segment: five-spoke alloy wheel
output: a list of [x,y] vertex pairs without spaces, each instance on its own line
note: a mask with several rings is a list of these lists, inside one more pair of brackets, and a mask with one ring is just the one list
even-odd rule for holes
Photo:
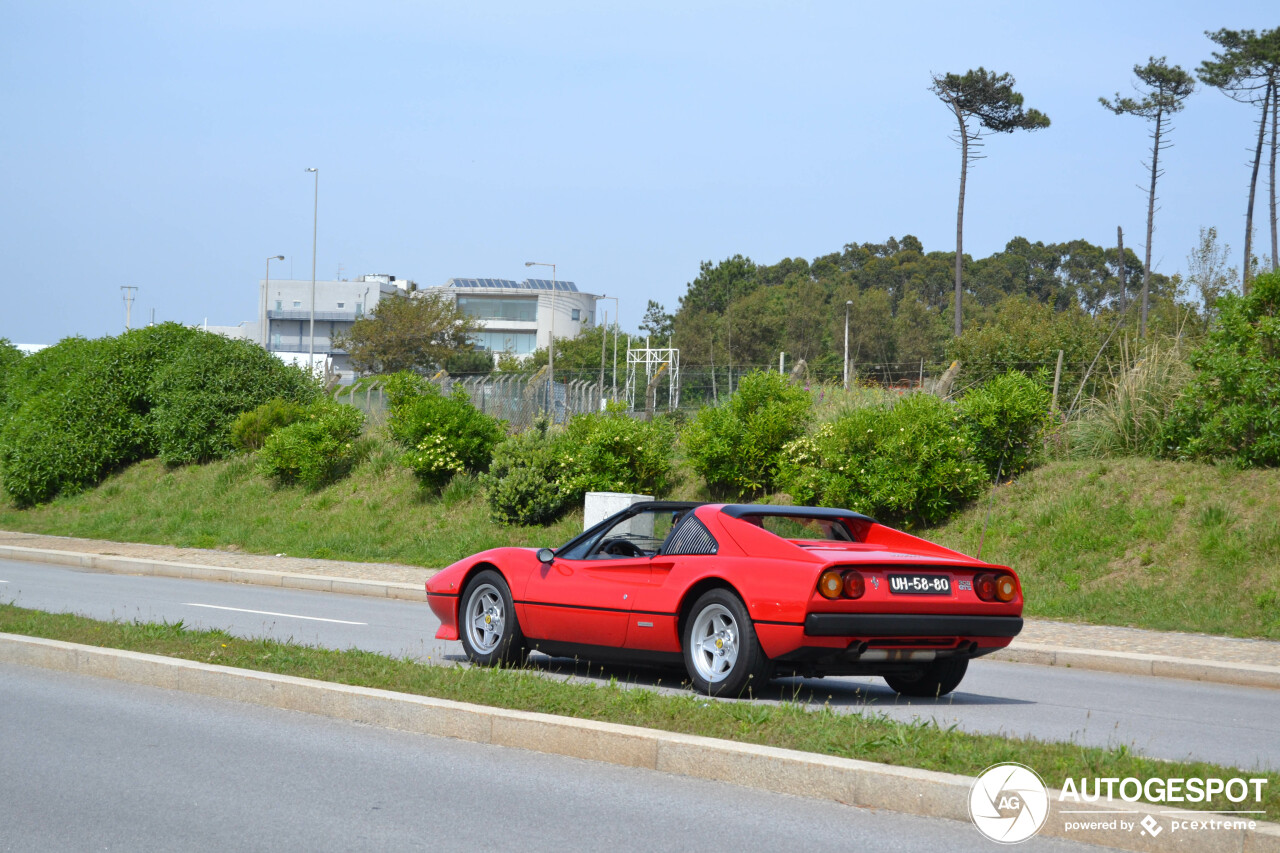
[[459,613],[459,635],[468,659],[477,664],[487,665],[520,663],[527,653],[523,636],[515,614],[509,589],[500,574],[490,569],[479,573],[470,580],[463,591]]
[[683,652],[687,671],[695,690],[710,695],[739,696],[749,688],[758,689],[768,678],[770,662],[761,649],[746,608],[736,595],[724,589],[712,589],[699,597],[689,612],[685,625],[683,640]]

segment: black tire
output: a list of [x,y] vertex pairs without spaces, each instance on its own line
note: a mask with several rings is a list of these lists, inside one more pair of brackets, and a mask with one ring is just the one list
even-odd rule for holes
[[690,610],[684,626],[682,648],[686,669],[694,690],[704,695],[737,697],[749,691],[758,691],[768,680],[772,664],[761,648],[746,608],[736,595],[726,589],[712,589],[700,596]]
[[918,667],[910,673],[888,674],[883,676],[888,685],[899,694],[912,697],[935,698],[949,694],[960,684],[967,670],[968,658],[944,658]]
[[527,647],[515,613],[509,587],[498,571],[486,570],[471,577],[460,598],[459,613],[459,636],[468,659],[473,663],[484,666],[521,664],[527,656]]

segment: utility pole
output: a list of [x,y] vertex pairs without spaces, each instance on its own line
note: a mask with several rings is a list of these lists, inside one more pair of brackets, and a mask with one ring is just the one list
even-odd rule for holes
[[121,286],[121,289],[126,309],[126,331],[130,330],[131,326],[131,307],[134,301],[136,292],[138,288],[135,286]]

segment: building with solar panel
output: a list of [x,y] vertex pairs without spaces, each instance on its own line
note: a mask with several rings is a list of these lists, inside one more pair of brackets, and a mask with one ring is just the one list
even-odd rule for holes
[[418,294],[438,294],[454,298],[460,310],[476,321],[480,328],[475,337],[477,348],[498,355],[504,353],[525,357],[548,345],[553,327],[556,339],[574,338],[594,322],[598,295],[581,292],[574,282],[543,279],[526,279],[522,281],[488,278],[452,278],[442,286],[422,289]]

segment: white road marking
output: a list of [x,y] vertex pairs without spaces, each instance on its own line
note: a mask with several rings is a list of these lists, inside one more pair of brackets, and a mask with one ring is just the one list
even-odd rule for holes
[[275,612],[255,610],[196,603],[184,603],[184,606],[189,606],[247,613],[297,619],[363,626],[369,623],[307,616]]

